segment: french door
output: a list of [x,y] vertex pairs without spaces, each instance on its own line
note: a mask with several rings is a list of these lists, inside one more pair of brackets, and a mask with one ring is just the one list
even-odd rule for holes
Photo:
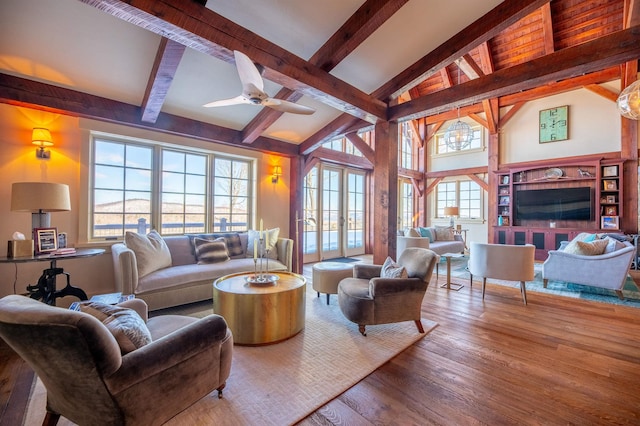
[[[366,198],[365,181],[366,176],[364,172],[322,164],[313,168],[305,178],[304,222],[304,262],[310,262],[346,256],[364,254],[365,216],[364,210]],[[308,221],[309,216],[315,219],[315,223]]]

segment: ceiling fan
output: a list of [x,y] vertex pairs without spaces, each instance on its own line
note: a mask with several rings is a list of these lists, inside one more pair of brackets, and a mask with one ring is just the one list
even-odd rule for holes
[[299,114],[309,115],[314,113],[315,109],[284,100],[273,98],[263,91],[264,86],[262,78],[257,66],[253,63],[249,57],[238,51],[234,51],[235,62],[242,85],[242,94],[233,98],[215,101],[202,105],[205,107],[214,107],[227,106],[241,104],[250,104],[266,106],[278,111]]

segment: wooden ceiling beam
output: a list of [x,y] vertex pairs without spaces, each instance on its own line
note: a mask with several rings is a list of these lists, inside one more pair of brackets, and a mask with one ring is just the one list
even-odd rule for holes
[[342,114],[313,135],[308,138],[298,146],[300,155],[309,155],[314,149],[319,148],[321,144],[330,139],[344,134],[357,128],[356,126],[364,127],[369,125],[369,123],[345,113]]
[[142,121],[151,123],[155,123],[161,110],[179,64],[183,56],[186,46],[163,37],[161,40],[147,85],[141,106],[142,110]]
[[478,49],[480,55],[481,63],[482,70],[485,75],[492,73],[494,70],[494,65],[492,56],[490,50],[488,41],[481,44]]
[[0,103],[46,111],[76,117],[86,118],[194,139],[291,157],[298,155],[298,146],[269,138],[261,137],[250,146],[244,145],[240,142],[241,132],[219,126],[164,113],[160,113],[155,123],[149,123],[141,121],[141,107],[64,88],[0,73]]
[[640,25],[632,28],[616,32],[576,46],[560,50],[525,63],[501,70],[475,80],[391,107],[389,116],[389,120],[413,119],[442,112],[461,104],[476,103],[489,98],[503,96],[562,80],[602,70],[640,57]]
[[465,75],[470,79],[476,79],[485,74],[479,65],[475,61],[470,54],[464,54],[457,63],[458,66]]
[[553,22],[551,13],[550,2],[541,7],[543,38],[545,54],[550,54],[555,51],[555,47],[553,31]]
[[366,170],[373,170],[373,164],[368,160],[366,158],[326,148],[318,148],[309,156],[312,158],[317,158],[323,161],[341,165],[347,164],[351,167],[354,167]]
[[613,102],[616,102],[619,95],[619,93],[614,92],[604,87],[597,84],[591,84],[583,86],[585,89],[597,94]]
[[355,147],[355,148],[359,150],[367,160],[373,163],[375,159],[375,153],[373,149],[355,132],[348,132],[345,136]]
[[168,38],[193,49],[233,64],[233,50],[239,50],[264,67],[263,77],[290,89],[298,91],[342,111],[374,123],[379,119],[386,119],[387,104],[349,84],[226,18],[197,3],[178,0],[78,0],[104,12],[145,29]]
[[418,84],[465,54],[469,53],[472,49],[489,40],[510,26],[539,8],[551,0],[505,0],[496,7],[410,66],[374,92],[374,96],[379,99],[395,98],[412,87]]
[[324,44],[309,60],[309,62],[328,72],[334,68],[360,45],[384,23],[409,1],[407,0],[367,0]]
[[[405,4],[409,0],[367,0],[324,44],[308,61],[325,71],[329,72],[374,32],[378,28]],[[251,143],[282,116],[283,112],[268,108],[263,108],[243,130],[243,143]],[[301,98],[302,94],[283,87],[274,97],[278,99],[282,99],[295,102]]]

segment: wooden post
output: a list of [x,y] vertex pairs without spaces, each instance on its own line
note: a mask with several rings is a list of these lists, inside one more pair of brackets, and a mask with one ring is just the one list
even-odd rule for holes
[[379,122],[375,127],[375,156],[373,178],[373,207],[375,219],[372,226],[373,256],[373,264],[382,264],[387,256],[396,257],[397,213],[398,179],[398,122]]

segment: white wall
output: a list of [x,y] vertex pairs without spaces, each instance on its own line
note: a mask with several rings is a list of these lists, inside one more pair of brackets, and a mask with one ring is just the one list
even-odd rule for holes
[[[573,91],[528,102],[500,129],[500,165],[515,163],[545,160],[574,156],[592,155],[620,151],[621,147],[621,118],[614,102],[585,89],[579,89]],[[565,105],[569,106],[569,140],[539,144],[539,111]],[[440,156],[428,159],[429,171],[438,171],[488,166],[487,150],[453,155]],[[488,242],[489,223],[480,221],[458,221],[463,227],[469,229],[467,241]],[[427,203],[427,217],[432,218],[431,207],[434,203],[435,194],[431,193]],[[605,86],[613,91],[619,90],[619,82],[612,82]],[[488,213],[488,200],[485,193],[483,210],[486,218]],[[501,115],[505,114],[510,108],[501,109]],[[446,222],[434,220],[433,223],[442,224]],[[445,123],[444,129],[451,123]]]

